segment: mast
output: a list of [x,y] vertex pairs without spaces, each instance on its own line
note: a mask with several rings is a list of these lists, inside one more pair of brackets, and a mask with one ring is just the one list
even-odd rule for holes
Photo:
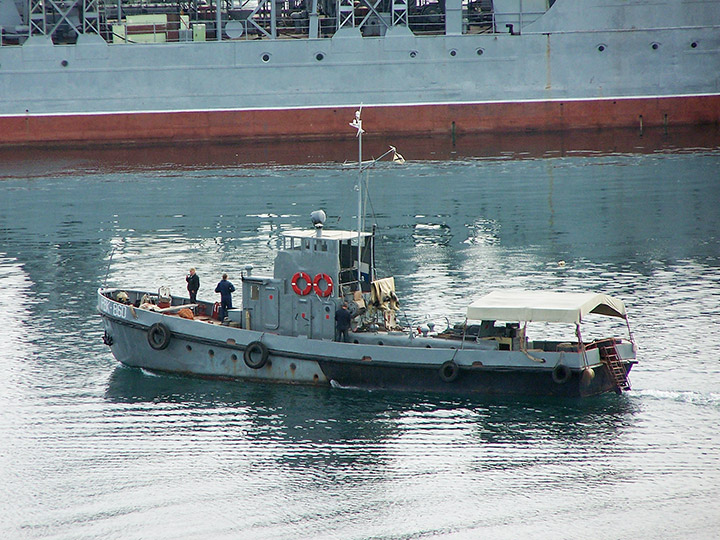
[[[358,139],[358,183],[357,187],[358,197],[357,205],[358,209],[357,220],[358,220],[357,229],[358,238],[357,257],[358,269],[357,267],[358,290],[362,292],[361,282],[362,240],[363,221],[364,221],[362,178],[363,172],[368,168],[373,166],[379,161],[391,154],[393,155],[393,162],[400,164],[405,163],[405,159],[399,154],[394,146],[390,146],[388,151],[387,151],[377,158],[372,159],[364,164],[362,158],[362,136],[364,132],[362,125],[361,113],[362,109],[362,104],[356,112],[355,117],[349,125],[357,130],[356,135]],[[370,263],[374,263],[374,253],[373,251],[370,255],[372,259]],[[372,272],[370,272],[370,281],[373,280]],[[371,264],[370,267],[374,269],[374,264]]]
[[357,259],[358,269],[357,267],[358,289],[362,293],[361,279],[362,231],[363,206],[362,203],[362,175],[363,171],[362,160],[362,135],[363,133],[361,115],[362,106],[356,111],[354,120],[349,125],[357,129],[358,147],[358,185],[357,189],[358,195],[358,201],[357,218],[358,222],[357,227],[358,234]]

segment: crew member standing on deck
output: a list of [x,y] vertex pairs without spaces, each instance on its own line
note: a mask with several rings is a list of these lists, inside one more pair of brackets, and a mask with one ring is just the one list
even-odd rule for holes
[[348,303],[343,303],[341,307],[335,312],[336,332],[336,341],[349,342],[349,337],[348,332],[350,328],[352,318],[350,313],[348,310]]
[[227,315],[227,310],[232,309],[232,294],[230,294],[236,290],[232,283],[227,280],[227,274],[223,274],[222,279],[218,284],[215,290],[216,293],[220,293],[221,297],[221,303],[219,315],[221,321],[223,321]]
[[195,304],[197,301],[197,293],[199,289],[200,283],[199,277],[196,273],[195,268],[190,268],[189,273],[186,277],[187,285],[187,289],[189,293],[190,301],[191,304]]

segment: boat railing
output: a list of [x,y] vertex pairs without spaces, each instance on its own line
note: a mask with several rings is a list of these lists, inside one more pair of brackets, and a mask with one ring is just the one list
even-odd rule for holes
[[492,3],[481,0],[462,0],[459,12],[445,11],[441,2],[434,0],[419,0],[399,10],[394,4],[360,0],[351,4],[349,16],[343,0],[319,2],[314,12],[307,11],[305,2],[266,0],[232,1],[224,4],[218,13],[214,5],[192,5],[182,11],[177,4],[162,2],[149,3],[141,1],[92,1],[70,0],[62,5],[76,10],[79,25],[66,22],[66,13],[54,4],[37,0],[30,0],[32,14],[31,21],[22,19],[26,14],[13,17],[24,24],[3,28],[0,45],[21,44],[32,35],[50,35],[55,43],[73,43],[79,33],[100,34],[108,43],[117,44],[204,41],[245,40],[303,37],[316,38],[332,37],[339,28],[349,26],[359,29],[364,37],[383,36],[391,26],[407,26],[414,34],[475,33],[499,33],[516,32],[529,21],[540,16],[544,12],[494,12]]
[[[437,0],[418,0],[397,11],[395,3],[360,0],[348,4],[343,0],[326,0],[318,3],[314,12],[307,11],[305,3],[294,0],[236,0],[224,3],[219,13],[213,5],[193,5],[182,11],[175,3],[134,1],[70,0],[62,3],[62,10],[54,3],[41,0],[29,0],[32,18],[25,13],[4,14],[0,22],[0,46],[21,45],[32,35],[50,35],[55,44],[74,43],[78,34],[98,34],[111,44],[154,43],[303,38],[315,39],[332,37],[341,27],[354,27],[365,37],[384,36],[392,26],[406,26],[416,35],[450,34],[531,35],[539,33],[524,29],[547,12],[541,11],[509,10],[492,2],[481,0],[462,0],[460,10],[444,10]],[[718,29],[717,24],[701,24],[690,27],[681,25],[661,28],[570,29],[548,32],[554,34],[658,31],[656,30]],[[66,15],[71,6],[77,13],[78,24],[68,22]],[[8,21],[16,21],[10,26]]]
[[588,350],[607,346],[611,345],[615,345],[623,343],[623,338],[618,338],[613,337],[611,338],[605,338],[597,339],[585,344],[585,349]]
[[579,352],[579,344],[577,341],[543,340],[534,340],[527,346],[534,350],[541,350],[545,352],[571,352],[575,353]]

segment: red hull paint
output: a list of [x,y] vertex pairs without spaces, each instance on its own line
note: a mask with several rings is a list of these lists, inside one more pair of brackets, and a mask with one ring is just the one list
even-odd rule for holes
[[[609,99],[601,100],[512,102],[436,105],[369,106],[362,112],[365,123],[373,126],[373,134],[463,134],[561,131],[583,129],[671,126],[710,124],[720,124],[720,95]],[[306,140],[353,136],[348,124],[354,113],[355,107],[273,110],[247,110],[61,115],[14,117],[0,117],[0,145],[145,143],[150,142],[237,139],[269,140],[302,139]]]
[[[93,147],[89,153],[87,144],[6,146],[0,149],[0,177],[41,177],[74,170],[126,170],[130,167],[137,167],[144,170],[206,166],[211,167],[267,164],[294,165],[313,163],[343,162],[357,151],[357,142],[352,139],[333,140],[330,144],[326,139],[307,141],[289,140],[273,141],[177,142],[125,144],[109,144]],[[364,141],[365,156],[378,156],[387,150],[387,143],[396,144],[407,160],[455,160],[469,158],[502,156],[506,159],[519,158],[592,154],[647,153],[688,148],[720,149],[720,124],[668,128],[659,127],[644,129],[642,133],[636,128],[502,134],[468,134],[452,138],[447,133],[434,136],[378,136]]]

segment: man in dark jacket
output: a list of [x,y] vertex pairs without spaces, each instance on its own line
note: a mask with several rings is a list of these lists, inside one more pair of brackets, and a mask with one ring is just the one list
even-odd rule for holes
[[235,288],[232,283],[227,280],[227,274],[223,274],[222,279],[218,284],[215,290],[216,293],[220,293],[221,297],[221,304],[219,314],[220,320],[223,321],[227,315],[227,310],[232,308],[232,297],[231,293],[235,291]]
[[196,297],[199,289],[200,283],[199,277],[196,273],[195,268],[190,268],[189,273],[186,277],[187,285],[187,289],[189,293],[190,301],[191,304],[195,304],[197,301]]
[[348,332],[350,328],[352,318],[350,313],[348,310],[348,303],[344,303],[335,313],[336,331],[336,341],[349,342],[349,337]]

